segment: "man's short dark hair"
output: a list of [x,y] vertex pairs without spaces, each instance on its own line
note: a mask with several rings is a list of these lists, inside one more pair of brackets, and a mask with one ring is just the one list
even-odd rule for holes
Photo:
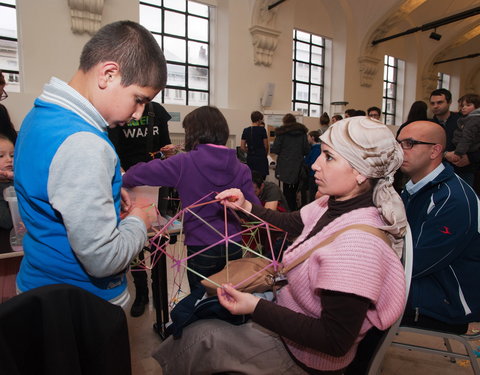
[[263,175],[259,172],[255,170],[252,170],[252,182],[259,188],[261,188],[262,184],[263,184],[265,179]]
[[185,150],[188,151],[192,150],[199,144],[205,144],[209,143],[219,145],[226,145],[229,135],[229,128],[225,118],[218,108],[210,106],[202,106],[189,113],[183,120],[183,127],[185,130]]
[[379,107],[373,106],[367,109],[367,114],[370,115],[370,112],[374,111],[378,113],[380,116],[381,114],[381,109]]
[[252,123],[256,123],[262,120],[263,120],[264,117],[262,113],[258,111],[253,111],[251,114],[251,121]]
[[452,95],[450,91],[446,89],[442,88],[434,90],[433,90],[430,95],[430,100],[432,96],[445,96],[447,103],[451,103],[452,97]]
[[149,87],[160,90],[165,87],[167,78],[166,62],[162,51],[151,33],[145,28],[139,24],[131,21],[119,21],[107,25],[101,28],[86,44],[81,53],[79,69],[86,73],[96,65],[102,62],[111,61],[116,62],[119,66],[121,78],[121,84],[126,87],[133,84],[143,87]]
[[346,113],[349,117],[353,117],[356,116],[356,112],[358,112],[354,109],[348,109],[346,110],[345,111],[345,115]]

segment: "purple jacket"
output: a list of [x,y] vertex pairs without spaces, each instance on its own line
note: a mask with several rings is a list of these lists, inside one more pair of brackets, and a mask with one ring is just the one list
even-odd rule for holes
[[[141,185],[174,187],[178,191],[183,208],[190,206],[206,195],[213,192],[205,201],[213,199],[217,193],[229,188],[239,188],[250,202],[260,204],[254,192],[250,168],[238,161],[235,150],[213,145],[201,144],[189,152],[176,155],[165,160],[155,159],[147,163],[139,163],[129,169],[123,176],[123,186],[128,188]],[[193,246],[209,245],[217,242],[222,238],[219,234],[186,211],[184,219],[185,244]],[[193,208],[193,212],[197,214],[223,235],[225,231],[224,209],[220,202]],[[238,233],[242,229],[240,224],[232,214],[228,212],[228,234]],[[239,241],[239,236],[234,240]]]

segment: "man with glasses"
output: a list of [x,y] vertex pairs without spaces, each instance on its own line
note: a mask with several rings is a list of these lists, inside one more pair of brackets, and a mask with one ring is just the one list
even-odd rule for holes
[[396,137],[404,152],[404,161],[400,170],[410,178],[402,194],[408,220],[412,232],[414,251],[412,283],[402,325],[413,326],[462,334],[468,330],[468,323],[480,320],[480,288],[478,288],[478,275],[480,268],[480,235],[478,229],[479,208],[476,194],[468,184],[457,176],[449,163],[442,162],[446,141],[445,129],[439,124],[427,121],[418,121],[406,125]]
[[378,107],[374,106],[369,108],[368,108],[367,112],[368,116],[369,117],[375,120],[376,120],[380,121],[381,115],[381,109]]

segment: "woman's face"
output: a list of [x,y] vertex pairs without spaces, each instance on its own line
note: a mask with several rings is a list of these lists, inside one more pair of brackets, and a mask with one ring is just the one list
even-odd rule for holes
[[348,162],[327,144],[322,143],[322,152],[315,162],[312,167],[314,171],[315,182],[318,187],[318,191],[327,195],[333,196],[338,200],[346,200],[354,197],[366,191],[362,185],[368,183],[366,178],[350,166]]

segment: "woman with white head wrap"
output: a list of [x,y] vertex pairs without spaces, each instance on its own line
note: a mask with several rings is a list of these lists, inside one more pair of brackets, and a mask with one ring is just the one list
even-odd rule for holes
[[386,222],[380,229],[385,230],[389,235],[392,241],[392,246],[400,257],[403,245],[402,239],[405,233],[407,222],[404,206],[399,196],[393,187],[395,171],[403,164],[403,151],[389,129],[384,125],[367,117],[360,116],[345,119],[332,126],[320,137],[323,142],[332,148],[348,161],[351,167],[370,180],[371,185],[373,185],[373,202]]
[[[164,374],[187,373],[193,369],[199,373],[235,373],[342,374],[354,357],[359,343],[372,326],[383,331],[393,324],[403,312],[405,301],[405,283],[403,269],[398,256],[391,248],[400,246],[406,223],[406,217],[400,199],[391,186],[394,171],[402,164],[402,152],[392,134],[385,126],[364,117],[352,117],[336,123],[322,135],[322,153],[313,166],[318,189],[323,196],[296,212],[280,213],[254,205],[245,200],[239,189],[229,189],[216,196],[225,204],[235,210],[239,207],[288,232],[297,239],[284,253],[282,261],[286,267],[314,249],[309,258],[286,273],[288,284],[281,289],[275,302],[269,302],[251,294],[239,292],[229,284],[218,289],[218,297],[221,304],[233,314],[251,314],[253,322],[237,326],[218,320],[201,321],[184,329],[181,340],[167,339],[154,356],[161,363]],[[386,231],[393,242],[376,234],[351,226],[360,223]]]

